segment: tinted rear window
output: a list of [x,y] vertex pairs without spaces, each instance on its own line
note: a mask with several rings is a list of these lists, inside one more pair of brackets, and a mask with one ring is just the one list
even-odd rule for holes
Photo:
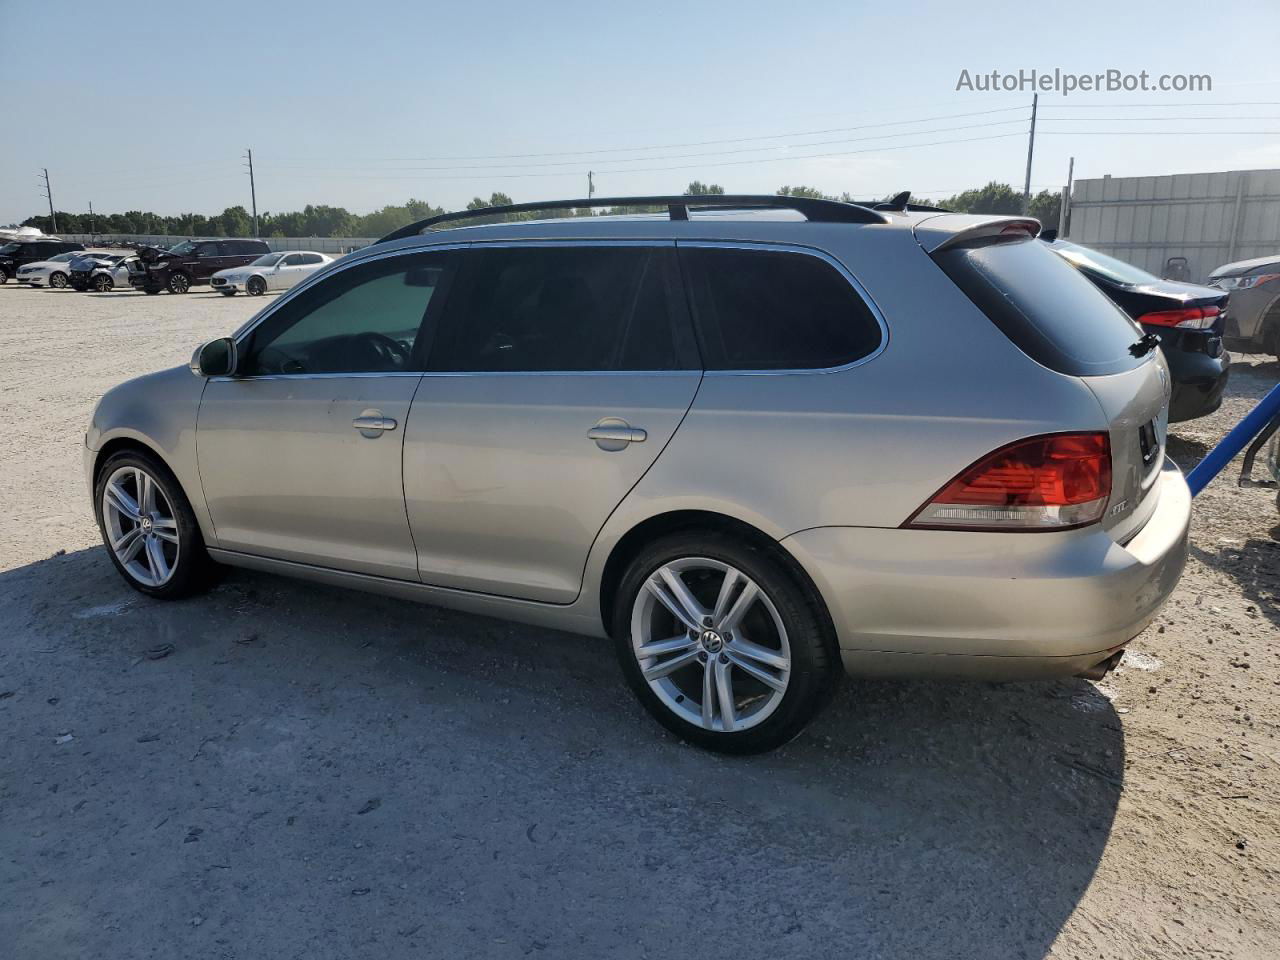
[[935,260],[957,285],[1028,356],[1050,369],[1073,376],[1106,375],[1133,369],[1147,358],[1133,356],[1129,348],[1143,336],[1143,331],[1085,276],[1039,241],[1027,238],[981,242],[947,249],[935,254]]
[[734,248],[681,247],[680,256],[690,282],[696,313],[698,335],[706,370],[806,370],[842,366],[874,352],[882,341],[882,330],[870,308],[842,274],[825,260],[808,254]]

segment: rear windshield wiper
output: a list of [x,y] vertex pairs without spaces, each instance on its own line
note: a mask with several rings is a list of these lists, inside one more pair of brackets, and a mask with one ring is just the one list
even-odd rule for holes
[[1160,345],[1161,341],[1159,337],[1152,333],[1146,333],[1137,341],[1129,346],[1129,352],[1135,357],[1141,357],[1150,352]]

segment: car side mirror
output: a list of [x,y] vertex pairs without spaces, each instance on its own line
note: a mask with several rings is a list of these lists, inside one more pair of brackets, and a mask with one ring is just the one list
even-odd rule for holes
[[228,337],[212,340],[202,345],[195,351],[189,364],[190,369],[194,375],[202,377],[227,376],[235,372],[238,357],[236,341],[232,338]]

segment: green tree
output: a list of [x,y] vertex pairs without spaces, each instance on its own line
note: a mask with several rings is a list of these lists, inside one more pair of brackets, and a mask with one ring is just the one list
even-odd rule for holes
[[1031,197],[1027,213],[1039,220],[1043,229],[1057,229],[1061,210],[1061,193],[1054,191],[1044,190]]
[[980,189],[965,191],[941,202],[941,206],[954,212],[981,214],[1020,214],[1022,210],[1022,195],[1009,185],[992,181]]
[[817,199],[835,199],[824,194],[818,189],[806,186],[784,186],[775,191],[778,196],[790,196]]
[[689,183],[684,192],[685,196],[698,195],[724,195],[725,191],[723,187],[717,184],[706,184],[698,180]]

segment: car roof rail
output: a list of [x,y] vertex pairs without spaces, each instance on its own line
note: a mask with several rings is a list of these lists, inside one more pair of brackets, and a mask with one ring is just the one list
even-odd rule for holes
[[889,222],[884,215],[860,204],[834,200],[784,195],[720,195],[692,195],[592,198],[535,202],[486,207],[443,214],[408,224],[379,239],[377,243],[389,242],[420,234],[433,226],[488,217],[545,210],[561,210],[581,208],[655,206],[666,207],[671,221],[689,220],[689,209],[787,209],[802,213],[810,222],[881,224]]

